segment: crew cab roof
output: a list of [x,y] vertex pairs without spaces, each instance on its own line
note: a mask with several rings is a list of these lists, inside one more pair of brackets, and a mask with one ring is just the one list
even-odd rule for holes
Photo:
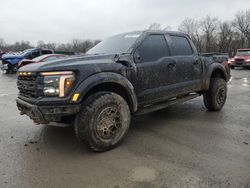
[[142,33],[155,34],[164,34],[175,35],[188,36],[188,35],[181,32],[175,31],[171,31],[157,30],[146,30],[142,31]]

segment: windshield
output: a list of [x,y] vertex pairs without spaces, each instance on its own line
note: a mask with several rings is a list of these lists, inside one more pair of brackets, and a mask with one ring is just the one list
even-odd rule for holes
[[250,57],[250,50],[239,50],[236,55],[242,56],[247,55],[249,55]]
[[19,53],[21,55],[25,55],[31,52],[32,50],[33,49],[28,49],[20,52],[16,52]]
[[127,53],[130,47],[134,44],[137,39],[141,34],[141,32],[129,32],[131,33],[126,33],[113,36],[104,40],[88,51],[87,54],[118,54]]

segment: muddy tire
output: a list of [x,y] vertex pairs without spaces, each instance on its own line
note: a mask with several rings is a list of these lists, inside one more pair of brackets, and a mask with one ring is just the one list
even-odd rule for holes
[[209,90],[204,93],[203,95],[204,103],[206,107],[209,111],[217,111],[221,110],[224,105],[226,101],[227,95],[227,85],[225,80],[221,78],[212,78],[210,82]]
[[94,94],[89,97],[83,102],[82,107],[80,111],[75,120],[74,128],[76,136],[80,142],[85,142],[89,148],[95,151],[104,151],[109,150],[113,148],[119,144],[125,136],[129,128],[130,122],[130,111],[127,103],[120,95],[110,92],[99,92]]

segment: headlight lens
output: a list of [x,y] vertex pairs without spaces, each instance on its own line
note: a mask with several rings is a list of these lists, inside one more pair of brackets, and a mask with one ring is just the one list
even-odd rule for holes
[[75,79],[74,73],[70,71],[66,71],[68,72],[45,72],[40,74],[44,76],[43,85],[44,85],[43,89],[43,92],[45,96],[52,96],[65,97],[72,87],[73,83],[74,83]]
[[250,59],[247,59],[246,62],[250,62]]

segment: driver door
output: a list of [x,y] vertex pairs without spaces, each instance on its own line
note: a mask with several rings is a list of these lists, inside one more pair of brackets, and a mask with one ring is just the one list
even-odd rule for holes
[[161,34],[154,34],[152,35],[148,35],[142,42],[136,50],[134,56],[136,62],[137,70],[137,85],[136,90],[138,98],[139,105],[145,105],[166,100],[167,97],[171,97],[171,95],[174,95],[174,89],[176,81],[176,61],[170,55],[170,51],[165,38],[165,35]]

